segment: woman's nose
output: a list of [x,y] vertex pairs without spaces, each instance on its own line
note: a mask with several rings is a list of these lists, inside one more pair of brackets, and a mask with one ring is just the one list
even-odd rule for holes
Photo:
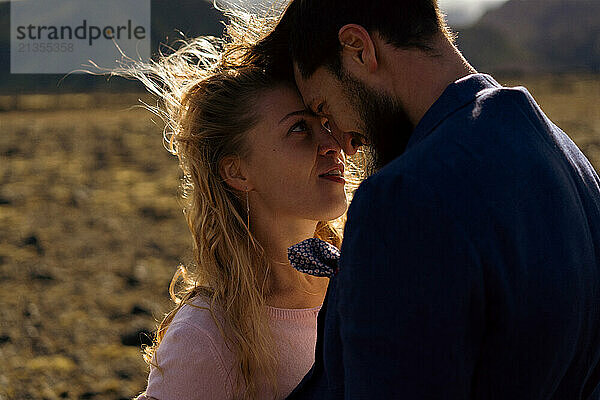
[[338,154],[342,152],[342,149],[338,141],[326,127],[322,126],[320,130],[319,141],[319,154],[321,155],[334,154]]

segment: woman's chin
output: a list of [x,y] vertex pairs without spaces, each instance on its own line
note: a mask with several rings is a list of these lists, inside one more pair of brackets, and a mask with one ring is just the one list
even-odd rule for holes
[[323,217],[317,220],[324,221],[331,221],[336,219],[342,216],[347,210],[347,201],[344,195],[343,201],[339,200],[327,204],[331,205],[327,209],[323,209],[322,212]]

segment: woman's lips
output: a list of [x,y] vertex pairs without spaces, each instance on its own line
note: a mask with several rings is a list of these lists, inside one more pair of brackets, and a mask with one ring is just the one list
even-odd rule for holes
[[325,175],[327,176],[323,176],[319,177],[321,178],[333,181],[334,182],[344,184],[346,183],[345,179],[341,177],[330,175],[332,176],[329,176]]

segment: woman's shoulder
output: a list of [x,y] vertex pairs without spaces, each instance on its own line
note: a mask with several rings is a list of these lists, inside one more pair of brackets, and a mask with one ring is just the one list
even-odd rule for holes
[[177,312],[167,329],[164,336],[155,352],[151,368],[146,396],[163,400],[185,398],[194,399],[207,393],[213,394],[207,398],[226,398],[230,387],[231,361],[218,328],[212,317],[207,303],[201,299],[193,299],[182,306]]
[[187,326],[191,329],[194,329],[202,331],[210,336],[217,334],[220,336],[220,331],[214,318],[221,323],[220,314],[216,309],[211,312],[209,301],[199,296],[198,296],[186,301],[176,313],[171,322],[170,326],[177,325],[182,325]]
[[163,340],[165,348],[167,344],[178,343],[183,341],[190,345],[204,347],[216,356],[222,364],[228,365],[231,355],[222,333],[223,327],[223,322],[222,317],[217,308],[211,312],[210,303],[202,297],[196,297],[187,301],[177,312],[168,327]]
[[[191,346],[195,350],[199,350],[206,354],[211,354],[222,362],[226,359],[224,340],[218,325],[214,318],[207,301],[199,297],[186,301],[176,313],[169,325],[162,339],[157,352],[168,352],[180,349],[182,357],[190,353],[186,350]],[[215,312],[215,318],[220,318]]]

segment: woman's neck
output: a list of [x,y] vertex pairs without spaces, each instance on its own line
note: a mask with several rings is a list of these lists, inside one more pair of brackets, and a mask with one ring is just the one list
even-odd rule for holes
[[251,217],[251,230],[265,251],[265,256],[270,263],[267,279],[266,303],[270,306],[280,308],[311,308],[319,306],[323,303],[329,280],[328,278],[311,276],[298,271],[291,266],[287,257],[287,248],[303,240],[314,236],[316,225],[315,221],[278,217],[267,218],[254,218],[254,224]]
[[[266,297],[266,304],[273,307],[294,309],[313,308],[319,306],[323,303],[329,280],[327,277],[318,277],[305,274],[295,270],[288,263],[288,266],[272,266],[268,279],[269,290]],[[291,269],[291,273],[287,272]]]

